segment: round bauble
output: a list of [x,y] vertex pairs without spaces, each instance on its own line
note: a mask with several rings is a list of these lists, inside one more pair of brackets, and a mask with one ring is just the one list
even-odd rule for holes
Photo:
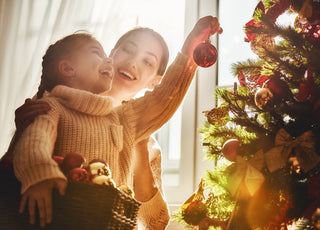
[[70,153],[65,156],[64,159],[62,163],[62,169],[65,174],[69,173],[67,172],[74,168],[81,168],[84,163],[85,163],[85,159],[80,153],[74,152],[72,153]]
[[222,148],[222,152],[225,158],[230,161],[235,162],[237,157],[238,156],[241,145],[241,142],[239,140],[235,139],[228,139],[224,144]]
[[217,61],[218,55],[217,49],[207,40],[206,42],[202,43],[199,44],[194,50],[193,56],[194,62],[198,65],[202,67],[209,67],[213,65]]
[[193,225],[195,226],[199,224],[201,220],[205,218],[207,215],[208,210],[207,207],[202,201],[198,200],[193,200],[182,212],[182,216],[184,221],[188,224]]
[[279,77],[275,77],[268,79],[264,84],[265,87],[271,90],[276,101],[280,103],[282,100],[287,101],[293,98],[292,92],[291,91],[287,83]]
[[262,109],[270,103],[274,97],[273,94],[270,89],[266,88],[261,88],[256,91],[254,99],[255,101],[256,106]]
[[87,171],[83,168],[74,168],[70,170],[67,175],[68,179],[68,180],[72,181],[88,183],[89,181],[89,176]]
[[52,158],[56,161],[59,167],[61,168],[64,160],[64,157],[60,156],[53,156]]

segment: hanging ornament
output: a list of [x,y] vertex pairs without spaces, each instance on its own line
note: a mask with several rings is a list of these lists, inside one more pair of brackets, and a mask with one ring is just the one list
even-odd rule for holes
[[235,162],[237,157],[239,154],[240,149],[241,145],[241,142],[239,140],[235,139],[228,139],[224,144],[222,148],[222,152],[225,158],[230,161]]
[[278,76],[274,76],[266,81],[264,85],[264,87],[266,87],[270,89],[273,94],[275,99],[277,102],[278,103],[285,101],[287,101],[293,99],[293,95],[289,87],[285,81],[279,78],[281,77]]
[[217,124],[220,125],[225,125],[227,122],[228,121],[222,118],[224,118],[228,115],[229,111],[229,109],[225,107],[216,107],[218,108],[214,108],[209,111],[205,111],[203,112],[207,118],[208,122],[213,125]]
[[266,110],[271,109],[276,105],[278,105],[283,102],[289,101],[293,99],[293,95],[289,87],[285,81],[281,79],[277,76],[272,77],[266,78],[266,80],[263,85],[261,89],[257,90],[255,94],[255,103],[258,107],[263,109]]
[[275,23],[278,17],[282,14],[288,9],[290,5],[290,1],[288,0],[278,0],[267,10],[266,15],[272,23]]
[[193,58],[196,64],[202,67],[209,67],[211,66],[217,61],[218,55],[217,49],[212,45],[209,39],[207,39],[204,43],[200,43],[194,50],[193,54]]
[[240,70],[238,75],[237,78],[238,76],[238,80],[239,82],[241,87],[246,87],[247,86],[246,79],[242,71]]
[[210,226],[216,227],[220,227],[222,229],[226,229],[227,225],[227,221],[226,220],[222,220],[218,218],[211,218],[208,216],[207,216],[199,222],[198,226],[198,230],[208,230]]
[[255,101],[256,106],[260,108],[261,109],[265,109],[272,108],[273,106],[272,101],[274,96],[270,89],[266,88],[261,88],[256,91],[254,99]]
[[308,41],[313,44],[319,44],[320,42],[320,3],[316,1],[314,1],[313,3],[312,1],[311,17],[309,11],[307,15],[300,15],[296,17],[294,24],[295,28],[298,29],[298,32],[304,35],[307,41]]
[[294,0],[290,0],[291,4],[291,9],[297,13],[298,13],[301,18],[307,18],[312,16],[313,1],[311,0],[298,0],[300,1]]
[[183,208],[182,213],[183,220],[188,224],[195,226],[199,224],[202,219],[204,219],[207,215],[208,211],[207,207],[202,201],[198,200],[195,200],[191,202],[187,207]]
[[257,35],[255,39],[251,42],[250,46],[252,51],[259,56],[261,56],[261,57],[265,55],[265,50],[270,51],[274,50],[275,46],[275,41],[273,36],[259,35]]

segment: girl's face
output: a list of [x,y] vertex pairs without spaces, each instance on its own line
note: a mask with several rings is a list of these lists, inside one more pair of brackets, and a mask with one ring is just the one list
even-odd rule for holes
[[156,78],[162,78],[157,74],[163,53],[162,48],[158,40],[150,34],[138,32],[130,35],[120,46],[113,50],[110,56],[113,60],[114,68],[114,78],[112,88],[110,92],[112,96],[118,95],[120,100],[127,100],[131,98],[144,88],[147,88],[151,81]]
[[112,85],[113,75],[113,71],[112,60],[105,54],[104,50],[99,42],[95,40],[91,40],[83,43],[75,50],[71,56],[71,61],[75,71],[73,83],[72,87],[85,90],[97,94],[110,90]]

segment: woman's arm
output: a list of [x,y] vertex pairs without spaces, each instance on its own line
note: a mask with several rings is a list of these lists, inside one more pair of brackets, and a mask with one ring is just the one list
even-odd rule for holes
[[144,97],[124,102],[123,106],[118,107],[119,114],[125,129],[132,130],[136,143],[144,139],[158,129],[169,120],[180,105],[192,81],[197,65],[193,62],[192,57],[193,51],[197,44],[206,40],[211,35],[221,30],[217,18],[207,16],[199,20],[187,38],[183,46],[182,51],[168,69],[160,85],[159,85],[151,92],[147,92]]
[[12,160],[13,156],[13,152],[16,145],[23,131],[34,121],[36,117],[40,115],[45,114],[51,109],[48,103],[42,100],[38,100],[34,99],[34,100],[27,98],[29,99],[26,99],[24,104],[19,107],[15,110],[15,120],[16,130],[13,137],[10,142],[9,147],[7,151],[1,160],[4,159],[8,159]]

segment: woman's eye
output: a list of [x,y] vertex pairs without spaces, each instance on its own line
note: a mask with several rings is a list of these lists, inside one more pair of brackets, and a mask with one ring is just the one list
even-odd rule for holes
[[129,54],[132,54],[133,52],[134,51],[129,48],[125,47],[123,47],[123,51]]

